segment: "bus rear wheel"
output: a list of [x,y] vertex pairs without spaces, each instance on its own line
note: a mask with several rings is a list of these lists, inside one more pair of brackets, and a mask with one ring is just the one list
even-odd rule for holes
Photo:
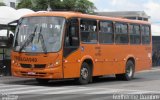
[[36,78],[36,81],[40,84],[47,84],[49,81],[49,79],[44,79]]
[[81,67],[80,74],[80,76],[78,80],[77,79],[78,83],[78,84],[85,85],[83,84],[88,84],[90,81],[92,76],[91,73],[91,69],[89,65],[85,62],[84,62]]
[[135,70],[135,66],[133,62],[134,61],[129,60],[129,62],[128,60],[126,64],[125,73],[123,74],[116,74],[116,78],[120,80],[124,80],[128,81],[132,79],[133,79]]

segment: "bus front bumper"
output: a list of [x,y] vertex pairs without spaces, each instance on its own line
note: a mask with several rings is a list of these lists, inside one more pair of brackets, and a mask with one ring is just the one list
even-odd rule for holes
[[32,78],[37,78],[52,79],[59,79],[63,78],[62,72],[60,67],[55,67],[57,68],[52,68],[38,69],[31,69],[17,68],[12,68],[12,75],[17,77]]

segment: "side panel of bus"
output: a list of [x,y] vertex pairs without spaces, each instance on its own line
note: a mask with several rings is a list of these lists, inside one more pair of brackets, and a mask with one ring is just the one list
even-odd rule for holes
[[[79,21],[74,19],[68,28],[70,30],[66,32],[71,34],[68,34],[69,40],[74,43],[64,47],[64,78],[72,78],[79,77],[80,73],[80,69],[82,64],[85,59],[89,59],[92,60],[93,64],[93,76],[97,76],[113,74],[118,74],[125,73],[125,70],[126,64],[128,60],[132,60],[135,66],[135,71],[138,71],[151,68],[151,52],[152,48],[150,44],[149,44],[151,41],[146,44],[142,44],[142,35],[141,28],[140,24],[133,24],[133,30],[130,29],[130,23],[118,22],[109,21],[101,20],[97,21],[96,19],[89,19],[81,18]],[[133,33],[136,38],[132,39],[131,35],[132,35],[131,31],[136,31],[136,29],[138,33]],[[65,44],[66,43],[67,37],[68,36],[64,36],[66,37]],[[81,43],[77,42],[81,40]],[[71,32],[69,31],[73,31],[73,32],[69,33]],[[122,30],[123,29],[123,31],[119,31]]]

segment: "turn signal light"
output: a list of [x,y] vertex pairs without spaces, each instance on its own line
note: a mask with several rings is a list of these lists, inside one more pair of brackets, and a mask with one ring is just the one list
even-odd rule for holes
[[56,67],[60,65],[60,60],[57,60],[54,64],[52,63],[48,65],[48,68],[51,68]]

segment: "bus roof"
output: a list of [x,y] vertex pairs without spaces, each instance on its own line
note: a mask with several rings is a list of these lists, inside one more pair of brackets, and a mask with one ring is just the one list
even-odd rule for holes
[[132,23],[147,24],[151,24],[149,22],[145,21],[136,20],[132,20],[124,18],[110,17],[105,16],[91,15],[87,14],[83,14],[79,12],[75,12],[65,11],[66,12],[62,11],[50,11],[52,12],[48,11],[40,11],[38,12],[37,12],[23,16],[24,17],[39,16],[54,16],[63,17],[68,19],[69,18],[75,17],[82,18],[92,19],[103,20],[110,20],[114,21],[127,22]]

